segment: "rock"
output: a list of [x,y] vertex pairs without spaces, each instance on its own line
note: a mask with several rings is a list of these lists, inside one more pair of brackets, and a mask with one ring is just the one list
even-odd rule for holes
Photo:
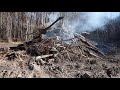
[[56,51],[57,53],[57,49],[54,47],[52,47],[51,51]]
[[31,64],[29,65],[28,66],[29,70],[33,70],[34,68],[35,67]]
[[81,78],[92,78],[86,73],[82,75],[81,74]]
[[4,48],[0,48],[0,52],[3,52],[4,50]]
[[45,64],[46,63],[43,59],[40,59],[35,61],[37,64],[37,65],[41,65],[41,66]]
[[106,64],[102,64],[103,69],[107,69],[108,68]]
[[79,73],[75,75],[75,78],[81,78],[81,74]]
[[107,69],[106,72],[109,77],[111,77],[112,71],[111,69]]
[[75,65],[76,70],[77,69],[81,67],[79,65]]
[[20,74],[16,77],[18,78],[22,78],[22,75]]
[[16,59],[14,58],[18,58],[17,57],[15,53],[9,53],[11,54],[7,54],[6,57],[9,59],[7,60],[11,60],[9,61]]
[[55,54],[59,51],[54,47],[52,47],[51,51],[50,49],[50,54]]
[[40,67],[38,65],[34,64],[33,65],[35,70],[39,71],[40,69]]
[[90,64],[96,64],[96,60],[92,60],[91,59]]

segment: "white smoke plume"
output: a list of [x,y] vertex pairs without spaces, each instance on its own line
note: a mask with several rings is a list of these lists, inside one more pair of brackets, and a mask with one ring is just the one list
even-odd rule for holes
[[[120,12],[75,12],[77,13],[69,12],[63,12],[65,13],[64,16],[64,26],[66,29],[67,30],[62,29],[70,36],[68,37],[73,37],[75,33],[80,33],[86,31],[93,31],[98,28],[100,27],[104,27],[104,26],[108,21],[109,23],[109,20],[117,18],[119,15],[120,17]],[[60,15],[60,12],[53,12],[55,13],[51,13],[49,17],[50,19],[50,23],[51,23],[57,19]]]
[[[85,22],[84,26],[81,20],[80,25],[78,22],[78,27],[81,29],[79,31],[81,32],[87,30],[88,31],[92,31],[97,28],[102,27],[108,22],[109,22],[109,20],[117,18],[120,14],[119,12],[86,12],[86,18],[85,16],[86,19],[85,20],[86,24]],[[80,26],[82,27],[79,27]]]

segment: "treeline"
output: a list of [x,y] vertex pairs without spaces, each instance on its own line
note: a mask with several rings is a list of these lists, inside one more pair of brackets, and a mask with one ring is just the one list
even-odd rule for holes
[[120,15],[119,17],[113,20],[111,20],[103,27],[105,28],[99,28],[94,31],[91,33],[91,37],[89,38],[93,38],[91,39],[101,42],[106,42],[111,43],[120,42],[120,35],[119,37],[120,33]]
[[33,35],[25,36],[25,34],[30,33],[32,33],[35,28],[37,27],[41,28],[46,26],[49,21],[48,16],[51,13],[49,12],[0,12],[0,40],[5,40],[9,42],[14,41],[24,41],[32,39]]
[[[42,28],[47,27],[51,23],[57,19],[57,17],[62,16],[66,17],[64,19],[64,20],[66,24],[67,27],[68,25],[72,23],[70,22],[74,20],[74,21],[78,20],[80,13],[76,12],[0,12],[0,41],[5,41],[9,42],[16,41],[27,41],[32,39],[33,37],[33,35],[26,35],[24,34],[35,32],[36,28]],[[58,21],[60,22],[56,24],[56,27],[64,27],[65,25],[64,23],[63,25],[63,20],[60,20],[62,21]],[[55,25],[54,26],[55,28]]]

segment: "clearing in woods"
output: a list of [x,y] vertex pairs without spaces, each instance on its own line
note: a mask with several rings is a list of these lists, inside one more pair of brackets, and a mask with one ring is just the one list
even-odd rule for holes
[[18,45],[23,43],[21,42],[13,42],[9,43],[5,42],[1,42],[3,43],[0,43],[0,48],[11,47],[17,46]]

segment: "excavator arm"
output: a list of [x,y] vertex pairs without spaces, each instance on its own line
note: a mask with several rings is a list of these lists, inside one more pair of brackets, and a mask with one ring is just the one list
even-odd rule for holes
[[[39,29],[39,33],[40,32],[39,34],[44,34],[46,33],[48,29],[52,27],[55,23],[64,18],[65,17],[60,17],[49,26],[43,29]],[[36,33],[35,31],[34,33],[24,34],[26,35],[30,35]]]

